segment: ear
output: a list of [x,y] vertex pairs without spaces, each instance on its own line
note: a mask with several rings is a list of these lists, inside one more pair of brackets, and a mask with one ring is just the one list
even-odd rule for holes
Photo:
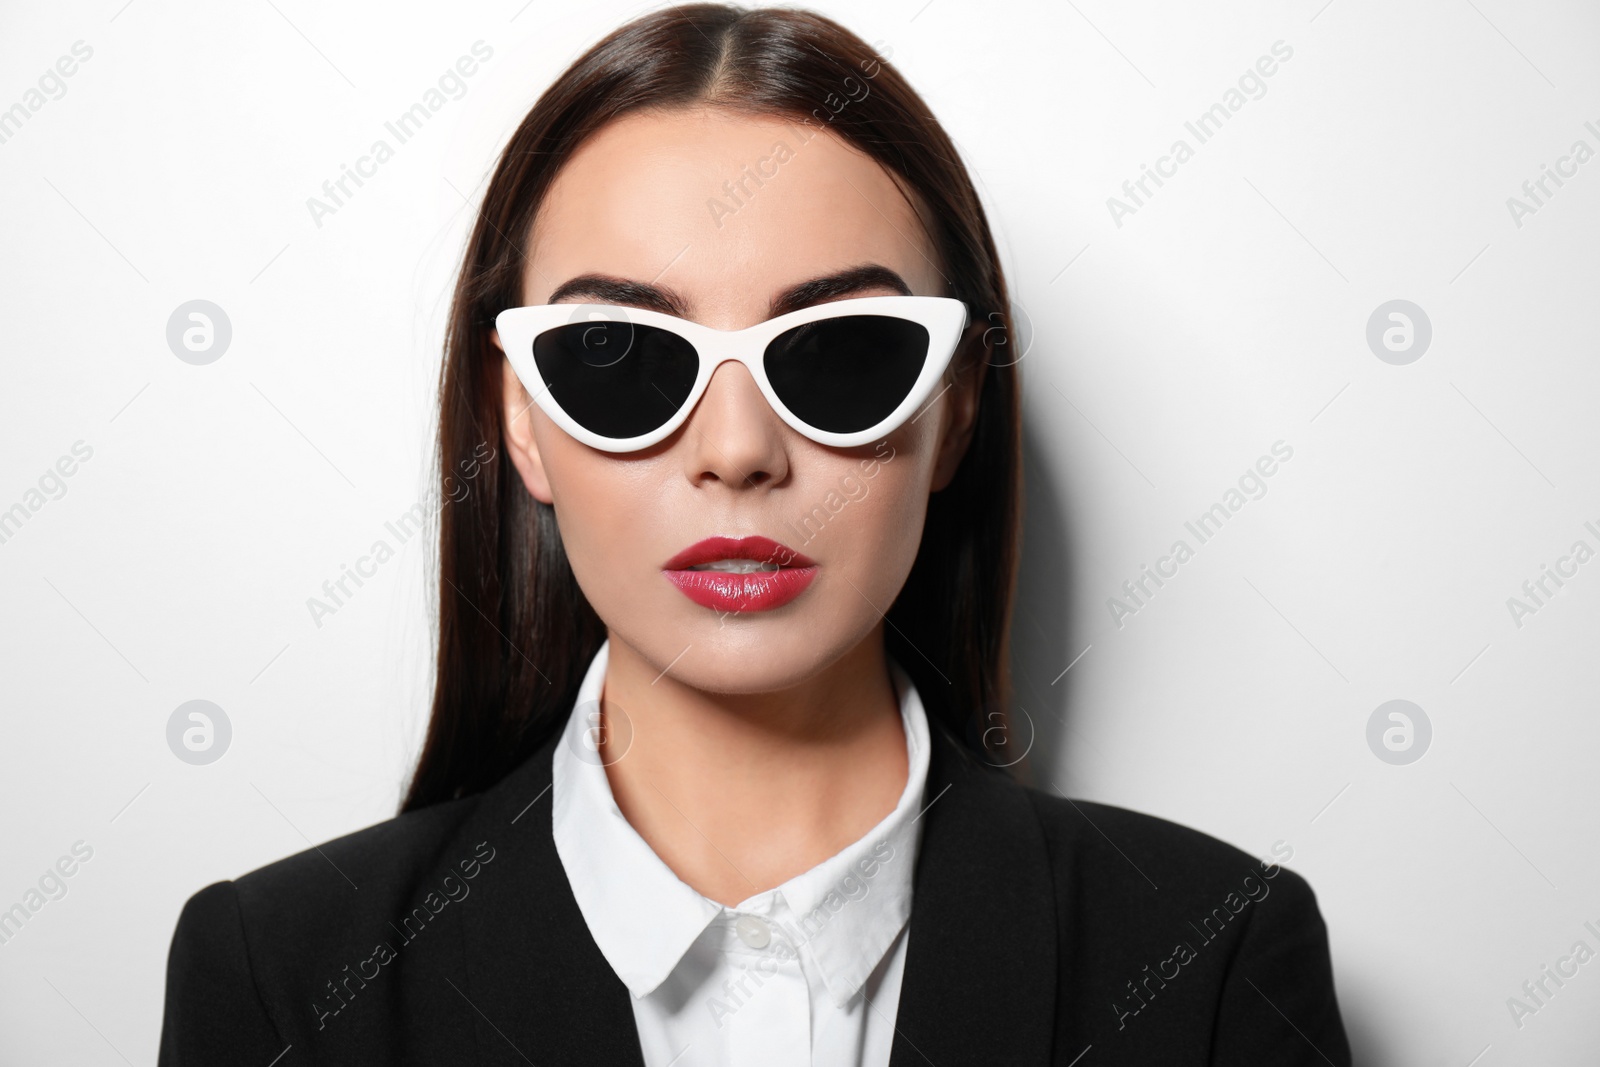
[[943,436],[939,443],[931,491],[938,492],[947,487],[952,480],[970,444],[974,432],[984,380],[988,366],[987,351],[979,343],[985,332],[983,322],[970,325],[961,348],[977,345],[981,350],[965,371],[958,374],[954,383],[945,394],[946,414]]
[[497,330],[492,330],[490,336],[495,348],[502,352],[502,391],[504,438],[506,451],[529,493],[541,503],[553,504],[553,496],[533,430],[533,411],[535,406],[509,361],[503,357],[503,348]]

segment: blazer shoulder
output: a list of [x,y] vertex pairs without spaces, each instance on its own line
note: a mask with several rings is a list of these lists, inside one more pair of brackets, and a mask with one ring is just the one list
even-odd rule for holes
[[[247,934],[292,928],[309,937],[337,934],[357,918],[400,913],[416,894],[434,886],[459,863],[475,863],[474,844],[460,839],[478,805],[481,794],[409,812],[316,845],[195,893],[186,904],[179,928],[215,917],[224,888]],[[273,943],[263,934],[263,944]]]
[[1269,1064],[1348,1067],[1352,1059],[1337,1004],[1326,927],[1307,879],[1275,863],[1293,852],[1260,859],[1221,839],[1169,820],[1105,804],[1028,790],[1055,877],[1059,931],[1071,968],[1062,972],[1063,1005],[1106,1005],[1086,1009],[1072,1039],[1124,1050],[1117,1062],[1170,1062],[1180,1043],[1211,1051],[1207,1062],[1217,1065]]
[[1164,818],[1108,804],[1054,794],[1025,786],[1059,875],[1068,873],[1076,882],[1135,884],[1161,891],[1177,889],[1166,894],[1174,903],[1197,896],[1207,898],[1240,884],[1245,877],[1271,881],[1274,888],[1287,890],[1287,895],[1314,898],[1306,879],[1276,863],[1278,857],[1258,858],[1232,844],[1207,833]]
[[1104,803],[1047,792],[1031,786],[1024,786],[1047,834],[1058,839],[1110,836],[1120,844],[1124,841],[1143,847],[1177,851],[1191,859],[1233,862],[1252,859],[1249,855],[1231,844],[1204,832],[1164,818]]
[[[382,934],[426,894],[451,894],[454,883],[473,876],[483,857],[475,855],[466,824],[480,801],[478,795],[406,813],[312,847],[229,880],[213,883],[193,894],[183,906],[170,944],[161,1064],[225,1061],[217,1050],[236,1048],[243,1034],[257,1053],[298,1030],[293,1015],[319,988],[310,978],[335,977],[359,940]],[[299,989],[304,996],[284,998],[288,989]]]

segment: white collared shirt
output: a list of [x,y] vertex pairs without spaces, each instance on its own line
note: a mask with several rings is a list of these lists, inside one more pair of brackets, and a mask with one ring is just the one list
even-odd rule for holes
[[598,947],[631,994],[645,1067],[716,1067],[756,1064],[765,1067],[887,1067],[907,945],[909,915],[930,747],[927,716],[911,679],[891,660],[908,750],[908,779],[895,809],[861,839],[779,887],[749,897],[732,910],[703,896],[679,879],[630,825],[616,804],[593,740],[610,646],[604,643],[590,665],[553,758],[552,815],[555,844],[580,910]]

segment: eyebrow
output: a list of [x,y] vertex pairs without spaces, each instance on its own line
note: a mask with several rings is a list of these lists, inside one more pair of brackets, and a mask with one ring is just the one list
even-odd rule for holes
[[[897,272],[878,264],[865,264],[814,278],[793,285],[774,296],[769,304],[767,318],[774,318],[805,307],[847,297],[872,289],[890,289],[903,296],[913,295],[911,289]],[[578,297],[601,303],[642,308],[686,319],[690,319],[688,302],[671,288],[595,273],[578,275],[559,285],[546,300],[552,304]]]

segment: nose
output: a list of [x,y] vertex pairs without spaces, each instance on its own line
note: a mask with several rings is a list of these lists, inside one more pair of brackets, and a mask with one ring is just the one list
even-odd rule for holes
[[735,361],[726,361],[715,370],[705,392],[684,426],[679,447],[683,450],[684,474],[696,486],[719,482],[734,488],[771,486],[782,483],[789,473],[787,428],[768,403],[748,369]]

